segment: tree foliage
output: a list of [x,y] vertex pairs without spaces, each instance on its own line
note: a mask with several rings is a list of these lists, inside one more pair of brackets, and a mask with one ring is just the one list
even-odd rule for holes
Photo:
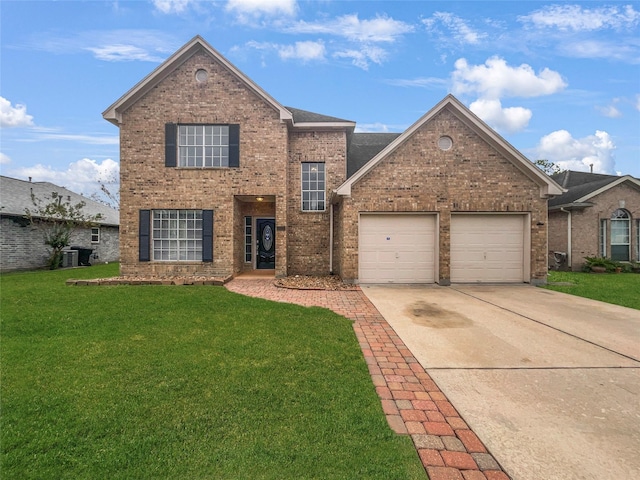
[[51,195],[42,199],[31,193],[31,199],[34,207],[25,209],[26,217],[31,223],[42,231],[45,245],[50,247],[50,255],[47,263],[50,269],[55,269],[59,267],[62,260],[62,252],[65,247],[69,246],[72,233],[79,228],[90,227],[102,218],[102,214],[91,215],[84,213],[85,201],[72,204],[69,196],[65,201],[65,196],[54,191]]
[[553,175],[562,173],[566,171],[566,169],[562,169],[561,167],[554,163],[548,160],[544,159],[539,159],[534,162],[536,166],[544,172],[549,175]]

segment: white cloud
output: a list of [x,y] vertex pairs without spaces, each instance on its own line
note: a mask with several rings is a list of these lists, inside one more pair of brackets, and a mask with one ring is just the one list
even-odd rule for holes
[[390,79],[385,81],[386,84],[402,87],[434,88],[439,88],[443,87],[447,85],[447,81],[445,79],[433,77],[418,77],[420,78],[408,79]]
[[24,127],[33,126],[33,117],[27,114],[27,108],[25,105],[19,104],[12,106],[11,102],[3,97],[0,97],[0,127],[6,128],[19,127]]
[[1,152],[0,153],[0,165],[6,165],[11,163],[11,161],[10,157],[5,154]]
[[421,22],[426,26],[427,30],[433,33],[441,33],[438,29],[438,24],[444,25],[447,29],[447,33],[445,37],[452,38],[461,44],[467,44],[474,45],[479,43],[481,39],[485,38],[487,34],[472,29],[466,21],[459,17],[453,14],[445,12],[435,12],[431,18],[425,19]]
[[96,145],[119,145],[119,137],[117,136],[90,135],[68,134],[51,132],[50,130],[46,129],[41,133],[36,131],[36,134],[32,141],[42,141],[51,140],[70,141],[80,143]]
[[87,47],[86,50],[93,52],[97,59],[105,61],[146,61],[158,63],[163,61],[164,57],[158,56],[151,53],[146,49],[132,45],[122,44],[114,44],[112,45],[106,45],[98,47]]
[[246,17],[273,16],[279,16],[283,15],[290,16],[295,16],[297,9],[297,4],[296,0],[229,0],[225,10],[237,13],[241,19],[246,19]]
[[414,30],[413,26],[386,16],[376,16],[375,18],[367,20],[360,20],[357,14],[351,14],[342,16],[330,21],[312,23],[301,21],[286,29],[290,33],[321,34],[327,34],[339,36],[358,42],[390,43],[394,42],[401,36]]
[[528,15],[519,17],[520,21],[538,28],[554,28],[564,31],[593,31],[607,29],[618,29],[634,27],[640,22],[640,12],[636,11],[632,5],[592,8],[594,9],[584,8],[579,5],[552,5],[547,6]]
[[177,13],[181,13],[186,10],[188,6],[192,3],[192,0],[152,0],[154,5],[156,9],[165,14]]
[[340,51],[334,53],[333,56],[337,58],[344,58],[351,59],[352,64],[364,70],[368,70],[370,63],[375,63],[380,65],[387,58],[387,53],[385,50],[375,46],[364,46],[359,49],[348,49]]
[[12,174],[17,177],[22,178],[32,177],[33,181],[47,181],[67,188],[75,192],[88,196],[100,192],[100,183],[116,184],[119,179],[119,164],[111,159],[107,159],[99,163],[91,159],[85,158],[75,162],[70,163],[68,169],[64,171],[55,170],[50,166],[40,164],[30,167],[25,167],[12,169]]
[[603,40],[583,39],[577,41],[563,42],[558,46],[559,52],[567,56],[579,58],[601,58],[611,60],[617,60],[635,64],[640,63],[640,43],[636,40],[626,41],[622,38],[617,38],[615,42]]
[[513,107],[503,108],[500,100],[494,99],[478,99],[469,106],[470,110],[495,129],[499,131],[513,133],[523,130],[528,124],[532,116],[531,110],[521,107]]
[[31,39],[31,47],[38,50],[60,54],[73,54],[91,52],[97,59],[107,61],[146,61],[159,63],[176,50],[181,43],[165,32],[149,29],[119,29],[121,30],[98,31],[87,31],[60,35],[56,34],[52,35],[47,34],[35,36]]
[[496,56],[490,58],[482,65],[469,65],[464,57],[455,62],[455,69],[452,75],[454,94],[464,94],[469,93],[478,94],[481,98],[498,99],[504,97],[534,97],[556,93],[564,89],[567,85],[558,72],[545,68],[536,74],[532,67],[526,64],[515,67],[509,66],[504,59]]
[[[264,52],[275,52],[281,59],[286,60],[297,59],[303,62],[314,61],[321,61],[325,59],[326,50],[323,42],[319,41],[309,41],[297,42],[292,45],[286,45],[274,43],[249,41],[244,45],[248,48]],[[233,51],[238,51],[241,49],[234,46]]]
[[622,117],[622,112],[617,108],[616,104],[620,103],[620,98],[614,98],[611,104],[606,106],[596,106],[596,108],[600,113],[606,117],[611,118],[618,118]]
[[325,46],[323,42],[319,41],[316,42],[312,41],[300,41],[302,42],[297,42],[293,45],[281,46],[277,47],[279,56],[283,59],[298,59],[304,62],[315,60],[324,60],[325,56]]
[[635,107],[639,112],[640,110],[640,94],[638,94],[637,96],[636,94],[636,100]]
[[614,154],[616,147],[608,132],[596,130],[595,134],[576,140],[567,130],[559,130],[542,137],[535,151],[537,158],[549,160],[564,169],[569,169],[579,171],[589,171],[592,164],[594,173],[616,174]]

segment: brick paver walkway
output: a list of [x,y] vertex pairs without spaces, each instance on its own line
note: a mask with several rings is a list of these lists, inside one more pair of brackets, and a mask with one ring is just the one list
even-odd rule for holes
[[319,306],[327,308],[354,321],[354,329],[390,427],[398,434],[407,434],[411,436],[420,458],[431,480],[508,480],[509,478],[473,431],[468,426],[395,332],[361,290],[343,291],[308,290],[293,290],[274,287],[273,279],[244,279],[240,276],[226,285],[229,290],[249,296],[308,306]]

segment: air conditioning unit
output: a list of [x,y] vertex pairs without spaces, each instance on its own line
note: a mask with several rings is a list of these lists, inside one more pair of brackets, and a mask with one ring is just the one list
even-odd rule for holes
[[63,251],[62,267],[65,268],[78,267],[78,250],[70,250],[68,251]]

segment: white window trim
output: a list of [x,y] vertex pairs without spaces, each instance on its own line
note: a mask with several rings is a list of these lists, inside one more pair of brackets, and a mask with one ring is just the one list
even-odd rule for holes
[[[151,256],[153,261],[162,262],[202,262],[202,210],[174,209],[158,209],[151,212]],[[195,258],[180,258],[183,253],[188,255],[193,252]],[[170,224],[173,220],[176,223],[175,236],[170,233],[174,231]],[[196,212],[193,218],[188,217],[181,218],[181,215]],[[176,218],[165,217],[164,214],[170,214],[170,212],[176,212]],[[169,232],[169,237],[157,236],[161,231]],[[164,221],[170,222],[168,228],[163,228],[162,223]],[[189,221],[193,221],[193,228],[189,228]],[[190,241],[197,247],[190,249]],[[187,232],[195,232],[190,238]],[[181,222],[187,222],[182,229]],[[162,258],[166,251],[168,258]],[[200,227],[197,229],[198,219]],[[159,227],[156,221],[160,222]],[[176,254],[174,259],[172,254]],[[160,215],[159,219],[156,215]],[[199,219],[197,215],[199,212]]]
[[[177,144],[178,148],[177,157],[177,165],[181,168],[229,168],[229,126],[225,124],[179,124],[177,134]],[[183,143],[183,136],[191,137],[182,130],[190,128],[201,129],[200,135],[202,139],[202,144],[192,143]],[[205,130],[207,127],[214,127],[226,129],[226,136],[224,133],[212,134],[212,140],[226,138],[226,144],[222,142],[207,144]],[[199,154],[193,158],[201,160],[201,163],[188,164],[188,157],[186,162],[185,160],[184,149],[191,148],[199,150]],[[207,160],[206,149],[226,149],[226,154],[216,155],[210,155],[211,164],[207,164]]]
[[607,257],[607,243],[608,239],[607,232],[607,219],[601,219],[600,222],[600,257],[605,258]]
[[[101,234],[100,227],[91,227],[91,243],[94,244],[99,244],[100,242]],[[96,241],[93,237],[97,237]],[[94,231],[96,231],[95,235]]]
[[[628,211],[621,209],[617,209],[612,215],[611,219],[610,234],[611,253],[613,256],[613,246],[625,246],[627,251],[627,260],[622,261],[629,261],[631,258],[631,246],[632,242],[631,231],[631,217]],[[614,242],[614,226],[622,223],[626,224],[626,240],[628,241],[622,243],[618,242]],[[619,212],[624,213],[624,217],[620,217],[619,215],[615,215]],[[617,227],[615,230],[618,231]]]
[[[303,162],[301,165],[301,205],[300,207],[303,212],[326,212],[326,187],[327,183],[326,172],[326,166],[324,162]],[[323,177],[322,184],[322,189],[318,188],[313,189],[309,188],[305,190],[304,186],[305,178],[305,165],[311,166],[312,165],[322,165],[322,170]],[[318,198],[315,200],[311,200],[304,201],[305,193],[322,195],[322,199]],[[322,202],[322,209],[318,208],[305,208],[306,202],[309,202],[310,207],[314,201],[317,203]],[[320,182],[316,179],[316,183]]]

